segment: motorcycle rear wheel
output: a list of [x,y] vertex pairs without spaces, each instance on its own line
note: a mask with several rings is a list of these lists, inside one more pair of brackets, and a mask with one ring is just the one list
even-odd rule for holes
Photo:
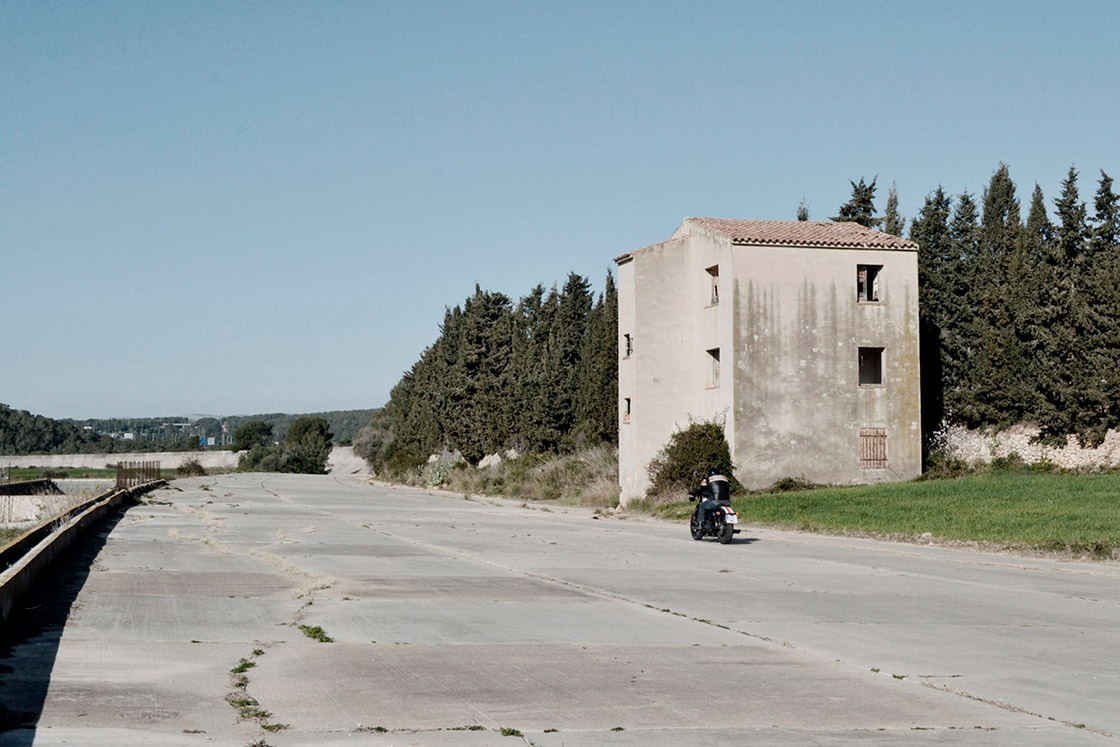
[[722,544],[729,544],[732,540],[734,532],[734,525],[730,524],[724,524],[720,533],[719,534],[719,542]]

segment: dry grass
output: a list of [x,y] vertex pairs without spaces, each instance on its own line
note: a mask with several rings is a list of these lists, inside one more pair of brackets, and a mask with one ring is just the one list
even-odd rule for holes
[[521,499],[591,507],[613,507],[617,505],[619,493],[617,448],[607,445],[599,445],[564,455],[547,455],[531,454],[503,461],[497,465],[483,468],[461,465],[450,471],[442,487],[466,494],[480,494],[499,495]]
[[71,494],[25,496],[0,496],[0,545],[6,544],[43,522],[56,520],[56,529],[64,525],[62,517],[74,507],[97,496],[96,492],[89,490],[83,490],[77,493]]

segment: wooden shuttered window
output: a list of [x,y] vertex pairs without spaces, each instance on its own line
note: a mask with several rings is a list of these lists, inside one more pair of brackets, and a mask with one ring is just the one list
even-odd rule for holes
[[860,468],[885,468],[887,464],[887,438],[886,429],[878,428],[861,428],[860,433]]

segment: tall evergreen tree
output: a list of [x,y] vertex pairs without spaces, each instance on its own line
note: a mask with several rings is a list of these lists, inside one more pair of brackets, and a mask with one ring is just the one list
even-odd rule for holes
[[1076,171],[1072,166],[1062,184],[1062,193],[1055,201],[1057,223],[1051,248],[1039,279],[1039,341],[1037,363],[1037,385],[1043,401],[1039,419],[1045,433],[1056,440],[1070,433],[1078,433],[1093,441],[1103,437],[1110,405],[1100,374],[1095,370],[1090,342],[1098,337],[1102,319],[1095,311],[1085,291],[1092,285],[1092,268],[1087,251],[1090,236],[1086,207],[1079,197]]
[[850,180],[852,191],[851,199],[839,207],[839,214],[830,219],[837,222],[855,222],[871,228],[876,228],[881,223],[881,219],[876,217],[877,210],[874,205],[877,177],[868,185],[862,176],[858,184]]
[[469,463],[476,464],[485,454],[498,452],[511,436],[510,419],[512,404],[509,394],[511,378],[510,366],[513,340],[513,322],[509,299],[503,294],[483,291],[476,285],[475,293],[464,305],[459,326],[459,338],[456,353],[447,373],[449,382],[448,411],[443,414],[448,445],[459,452]]
[[578,367],[582,341],[592,303],[589,281],[575,273],[571,273],[559,296],[555,320],[549,335],[543,391],[543,404],[544,415],[543,432],[550,443],[550,448],[571,448],[572,427],[575,423],[575,407],[577,399]]
[[1013,301],[1024,278],[1012,274],[1012,258],[1019,244],[1022,231],[1020,205],[1007,166],[1001,163],[984,192],[980,234],[979,257],[976,292],[978,304],[974,318],[977,352],[972,373],[972,413],[981,423],[1017,423],[1025,412],[1024,393],[1029,384],[1023,371],[1024,355],[1015,333]]
[[538,285],[518,306],[515,327],[515,378],[517,391],[515,419],[516,427],[512,445],[521,450],[539,452],[555,449],[560,436],[549,424],[550,342],[559,307],[559,296],[555,286],[546,294],[543,286]]
[[[1091,262],[1083,276],[1084,291],[1086,302],[1095,312],[1095,327],[1085,343],[1090,357],[1090,369],[1098,375],[1101,388],[1109,404],[1103,428],[1120,425],[1120,199],[1113,190],[1113,181],[1102,169],[1094,203],[1094,215],[1087,247]],[[1095,441],[1102,426],[1098,426],[1095,433],[1089,433],[1090,441]]]
[[902,236],[906,221],[900,214],[898,210],[898,197],[896,185],[892,182],[889,192],[883,222],[885,233],[897,236]]
[[951,295],[959,299],[955,316],[946,322],[942,330],[944,355],[943,370],[945,414],[951,419],[969,424],[975,424],[978,418],[973,404],[976,398],[974,368],[979,348],[979,326],[976,320],[978,276],[980,272],[980,236],[978,204],[968,192],[958,195],[950,222],[949,233],[951,252],[957,271],[947,273],[945,284]]
[[1044,406],[1037,386],[1039,366],[1046,366],[1043,351],[1046,337],[1050,334],[1041,302],[1048,276],[1047,265],[1053,242],[1053,227],[1047,214],[1041,187],[1036,183],[1028,213],[1028,219],[1017,246],[1008,260],[1008,277],[1014,280],[1007,287],[1008,312],[1018,346],[1023,354],[1023,371],[1019,378],[1021,388],[1019,392],[1023,418],[1037,421]]
[[809,221],[809,211],[807,207],[805,199],[803,198],[799,205],[796,216],[797,221]]
[[612,273],[608,272],[604,292],[589,315],[581,345],[577,390],[576,414],[580,436],[594,442],[617,443],[618,429],[618,314],[617,293]]
[[539,451],[544,447],[535,435],[544,419],[543,407],[544,366],[547,359],[549,333],[552,327],[552,321],[556,316],[556,287],[549,296],[545,295],[544,286],[537,285],[519,303],[514,313],[513,359],[514,387],[513,437],[511,446],[524,451]]
[[919,214],[911,223],[910,239],[919,244],[918,267],[920,330],[922,385],[922,428],[927,437],[935,431],[944,418],[944,398],[946,367],[952,368],[952,353],[946,347],[954,332],[953,326],[957,323],[956,312],[960,302],[951,285],[961,260],[954,255],[949,229],[951,202],[939,185],[936,190],[928,195]]

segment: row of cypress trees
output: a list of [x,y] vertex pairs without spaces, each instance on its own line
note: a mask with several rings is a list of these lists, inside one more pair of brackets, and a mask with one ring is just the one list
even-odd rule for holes
[[919,263],[920,309],[923,343],[923,405],[926,434],[944,420],[974,427],[1030,422],[1040,426],[1045,439],[1056,441],[1077,433],[1085,443],[1098,444],[1109,428],[1120,424],[1120,214],[1112,180],[1102,170],[1091,211],[1079,194],[1077,170],[1071,167],[1054,202],[1054,216],[1051,220],[1041,188],[1035,184],[1025,223],[1008,167],[1001,163],[978,201],[966,191],[951,199],[940,186],[929,194],[910,228],[910,238],[920,244]]
[[[1024,223],[1017,191],[1006,164],[1000,164],[979,199],[965,191],[951,198],[940,186],[930,193],[909,228],[909,237],[918,243],[923,389],[923,431],[929,436],[945,421],[975,427],[1036,423],[1049,441],[1077,433],[1086,444],[1098,444],[1108,429],[1120,425],[1120,203],[1110,177],[1102,171],[1091,209],[1079,195],[1077,169],[1070,168],[1050,216],[1041,188],[1036,183]],[[375,457],[403,466],[449,447],[471,462],[511,447],[530,452],[565,451],[587,442],[614,442],[617,438],[617,297],[613,277],[608,273],[605,291],[594,301],[588,281],[573,272],[562,289],[537,287],[515,304],[503,294],[477,290],[463,305],[448,309],[439,336],[393,390],[384,412],[393,432]],[[852,182],[852,197],[832,220],[851,220],[902,235],[906,221],[898,212],[897,191],[892,187],[884,217],[877,217],[873,200],[876,182]],[[797,217],[809,218],[803,203]]]
[[617,294],[613,276],[608,272],[604,292],[595,298],[588,280],[572,272],[561,289],[537,286],[515,304],[506,295],[477,288],[464,304],[447,310],[437,339],[394,387],[385,409],[393,434],[374,459],[393,468],[408,467],[447,447],[474,465],[485,455],[513,448],[523,452],[568,451],[586,443],[617,441]]

